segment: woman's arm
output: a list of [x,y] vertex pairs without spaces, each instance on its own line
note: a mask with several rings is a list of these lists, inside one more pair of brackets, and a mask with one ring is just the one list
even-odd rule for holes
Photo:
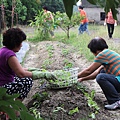
[[81,81],[82,78],[82,82],[84,80],[94,79],[96,76],[100,71],[103,67],[102,65],[101,67],[101,63],[97,63],[96,62],[92,63],[89,67],[78,73],[78,79],[79,77]]
[[10,67],[15,73],[17,76],[22,78],[23,77],[31,77],[32,79],[32,72],[26,71],[27,70],[23,68],[16,57],[15,56],[11,56],[8,60],[8,63]]
[[100,72],[102,68],[103,70],[103,66],[100,66],[98,69],[91,74],[85,77],[79,78],[78,81],[80,82],[88,80],[92,80],[96,78],[96,77]]
[[105,15],[104,25],[106,25],[107,21],[108,15]]

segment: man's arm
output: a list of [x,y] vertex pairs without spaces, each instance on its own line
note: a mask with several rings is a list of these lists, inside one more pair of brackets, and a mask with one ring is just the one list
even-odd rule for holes
[[101,64],[102,63],[98,63],[94,62],[95,63],[92,63],[89,67],[78,73],[78,77],[80,82],[82,78],[82,82],[84,80],[94,79],[96,76],[100,71],[103,67]]
[[80,82],[88,80],[92,80],[96,78],[96,77],[100,72],[102,68],[103,70],[103,66],[100,66],[98,69],[91,74],[87,76],[79,78],[78,81]]

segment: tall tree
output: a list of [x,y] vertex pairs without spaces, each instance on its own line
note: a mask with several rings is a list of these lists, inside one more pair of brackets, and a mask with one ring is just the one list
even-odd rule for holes
[[27,8],[27,14],[26,19],[24,23],[25,24],[27,24],[28,20],[34,19],[35,15],[39,12],[38,11],[41,7],[40,3],[41,5],[41,1],[39,0],[21,0],[22,4]]
[[43,6],[47,6],[50,11],[54,13],[58,12],[56,11],[65,12],[64,5],[62,0],[42,0],[41,4],[42,8]]
[[[15,18],[17,14],[19,20],[22,21],[26,19],[22,19],[24,15],[24,18],[27,14],[26,13],[26,7],[22,4],[20,0],[16,0],[16,2],[15,3],[11,0],[2,0],[1,4],[4,6],[4,12],[5,10],[4,15],[4,22],[6,23],[7,27],[9,27],[13,26],[14,23],[14,26],[16,22],[16,18]],[[14,4],[12,4],[13,2]]]

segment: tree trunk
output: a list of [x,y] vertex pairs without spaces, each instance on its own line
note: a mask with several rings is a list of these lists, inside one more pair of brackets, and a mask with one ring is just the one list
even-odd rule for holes
[[12,0],[12,15],[11,13],[12,18],[11,23],[11,27],[15,26],[14,25],[14,11],[16,6],[15,5],[15,0]]
[[16,12],[16,25],[18,28],[18,16]]
[[1,36],[2,28],[1,26],[2,22],[2,18],[1,20],[2,16],[1,7],[0,8],[0,48],[1,46],[1,42],[2,38],[1,40],[2,34]]
[[1,19],[2,17],[1,23],[3,24],[0,24],[4,26],[2,26],[4,30],[5,29],[6,29],[5,19],[4,14],[5,14],[4,11],[4,5],[2,3],[1,7],[2,15]]
[[67,35],[68,40],[70,36],[69,33],[70,30],[68,26]]
[[1,38],[2,26],[1,28],[2,21],[1,17],[2,18],[1,5],[0,7],[0,38]]

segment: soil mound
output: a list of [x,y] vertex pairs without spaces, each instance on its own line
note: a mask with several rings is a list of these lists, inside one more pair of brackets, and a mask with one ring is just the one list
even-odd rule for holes
[[[24,101],[24,103],[28,108],[33,107],[33,103],[37,102],[36,103],[37,109],[40,113],[41,117],[42,117],[46,120],[91,120],[93,119],[88,116],[92,113],[95,113],[95,109],[92,109],[94,108],[88,106],[88,99],[84,96],[82,91],[76,87],[76,85],[73,86],[68,88],[60,89],[50,89],[46,88],[45,83],[47,82],[39,82],[43,80],[36,80],[28,96]],[[26,55],[23,66],[27,68],[28,67],[32,67],[43,68],[50,71],[59,70],[63,69],[65,67],[71,67],[69,66],[75,67],[79,67],[79,71],[83,69],[89,65],[90,63],[86,61],[84,57],[76,52],[75,48],[72,47],[59,42],[53,41],[44,41],[36,44],[29,43],[31,47],[27,54]],[[111,112],[104,110],[104,104],[105,98],[101,91],[99,87],[95,82],[95,80],[91,80],[93,81],[87,81],[82,84],[82,86],[85,86],[86,90],[89,94],[92,90],[96,90],[97,92],[95,96],[94,101],[99,105],[100,109],[96,115],[94,120],[116,120],[113,118],[118,118],[112,114],[114,112]],[[39,95],[37,94],[37,99],[36,99],[32,97],[35,93],[39,93]],[[44,98],[42,99],[38,99],[39,98]],[[40,95],[42,96],[38,97]]]

